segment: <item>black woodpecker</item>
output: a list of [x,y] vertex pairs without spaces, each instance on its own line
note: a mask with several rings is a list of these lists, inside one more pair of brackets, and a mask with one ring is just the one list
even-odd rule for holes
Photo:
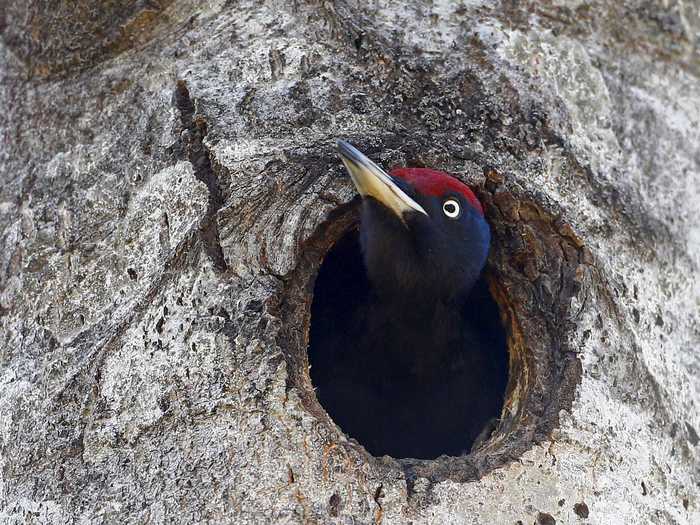
[[[388,454],[395,457],[433,458],[442,454],[457,455],[466,452],[480,433],[500,415],[507,378],[507,355],[504,331],[496,307],[481,276],[489,252],[490,230],[480,202],[470,188],[447,173],[425,168],[399,168],[387,173],[347,142],[339,140],[339,154],[362,199],[359,239],[341,242],[359,242],[364,274],[323,276],[323,267],[317,280],[329,283],[330,291],[322,298],[314,298],[310,339],[311,376],[321,403],[341,429],[376,455]],[[336,261],[339,269],[349,261]]]

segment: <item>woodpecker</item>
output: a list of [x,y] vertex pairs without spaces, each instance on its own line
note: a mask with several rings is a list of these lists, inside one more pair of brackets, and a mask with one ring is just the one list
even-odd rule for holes
[[490,231],[481,203],[468,186],[444,172],[426,168],[398,168],[387,173],[350,144],[341,140],[337,142],[340,157],[362,199],[358,240],[365,275],[336,276],[330,281],[337,289],[334,296],[322,300],[312,313],[311,344],[315,347],[312,374],[321,403],[340,427],[374,454],[429,459],[443,454],[460,455],[500,413],[507,376],[505,338],[495,305],[481,276],[489,253]]

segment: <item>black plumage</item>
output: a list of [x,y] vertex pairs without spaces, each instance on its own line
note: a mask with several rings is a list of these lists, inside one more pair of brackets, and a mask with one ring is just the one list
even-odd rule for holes
[[[481,212],[460,191],[449,191],[444,195],[429,195],[440,187],[412,186],[410,176],[391,178],[401,198],[414,207],[401,215],[374,196],[364,195],[360,229],[344,236],[328,254],[317,277],[312,308],[309,354],[312,380],[321,403],[341,429],[376,455],[388,454],[397,457],[433,458],[442,454],[457,455],[467,450],[486,425],[500,414],[507,377],[506,343],[497,308],[480,274],[488,252],[489,230]],[[449,218],[443,211],[447,199],[457,203],[459,216]]]

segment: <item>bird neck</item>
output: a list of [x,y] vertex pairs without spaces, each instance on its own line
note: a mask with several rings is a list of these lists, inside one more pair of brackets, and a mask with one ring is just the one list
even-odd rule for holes
[[376,298],[376,309],[372,315],[370,332],[376,340],[377,350],[387,362],[391,363],[395,374],[411,374],[422,380],[439,374],[446,369],[446,361],[456,348],[462,347],[464,325],[461,306],[452,299],[446,300],[438,297],[394,296],[383,295]]
[[452,334],[459,331],[465,299],[461,295],[457,297],[442,297],[418,291],[414,291],[410,293],[392,294],[383,293],[377,296],[376,301],[378,305],[383,311],[388,312],[395,324],[431,334],[431,337],[439,338],[442,333],[448,340]]
[[466,282],[454,283],[446,286],[446,280],[438,275],[421,275],[414,272],[409,278],[405,277],[401,280],[382,275],[383,279],[371,279],[375,294],[379,301],[384,302],[387,306],[392,305],[399,311],[405,312],[409,315],[424,317],[429,313],[446,310],[458,311],[464,306],[466,299],[478,278],[478,274]]

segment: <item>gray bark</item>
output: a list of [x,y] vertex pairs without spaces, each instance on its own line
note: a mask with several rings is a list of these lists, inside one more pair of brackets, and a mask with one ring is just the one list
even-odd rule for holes
[[[144,1],[91,3],[8,0],[0,14],[0,129],[0,520],[4,523],[602,523],[700,523],[700,343],[698,267],[700,263],[700,10],[696,1],[544,2],[308,2]],[[315,399],[306,368],[305,351],[313,277],[325,250],[357,218],[355,194],[334,151],[334,138],[346,137],[383,165],[425,165],[448,171],[477,187],[496,235],[488,273],[510,332],[511,377],[504,417],[486,444],[465,457],[420,461],[374,458],[336,427]]]

